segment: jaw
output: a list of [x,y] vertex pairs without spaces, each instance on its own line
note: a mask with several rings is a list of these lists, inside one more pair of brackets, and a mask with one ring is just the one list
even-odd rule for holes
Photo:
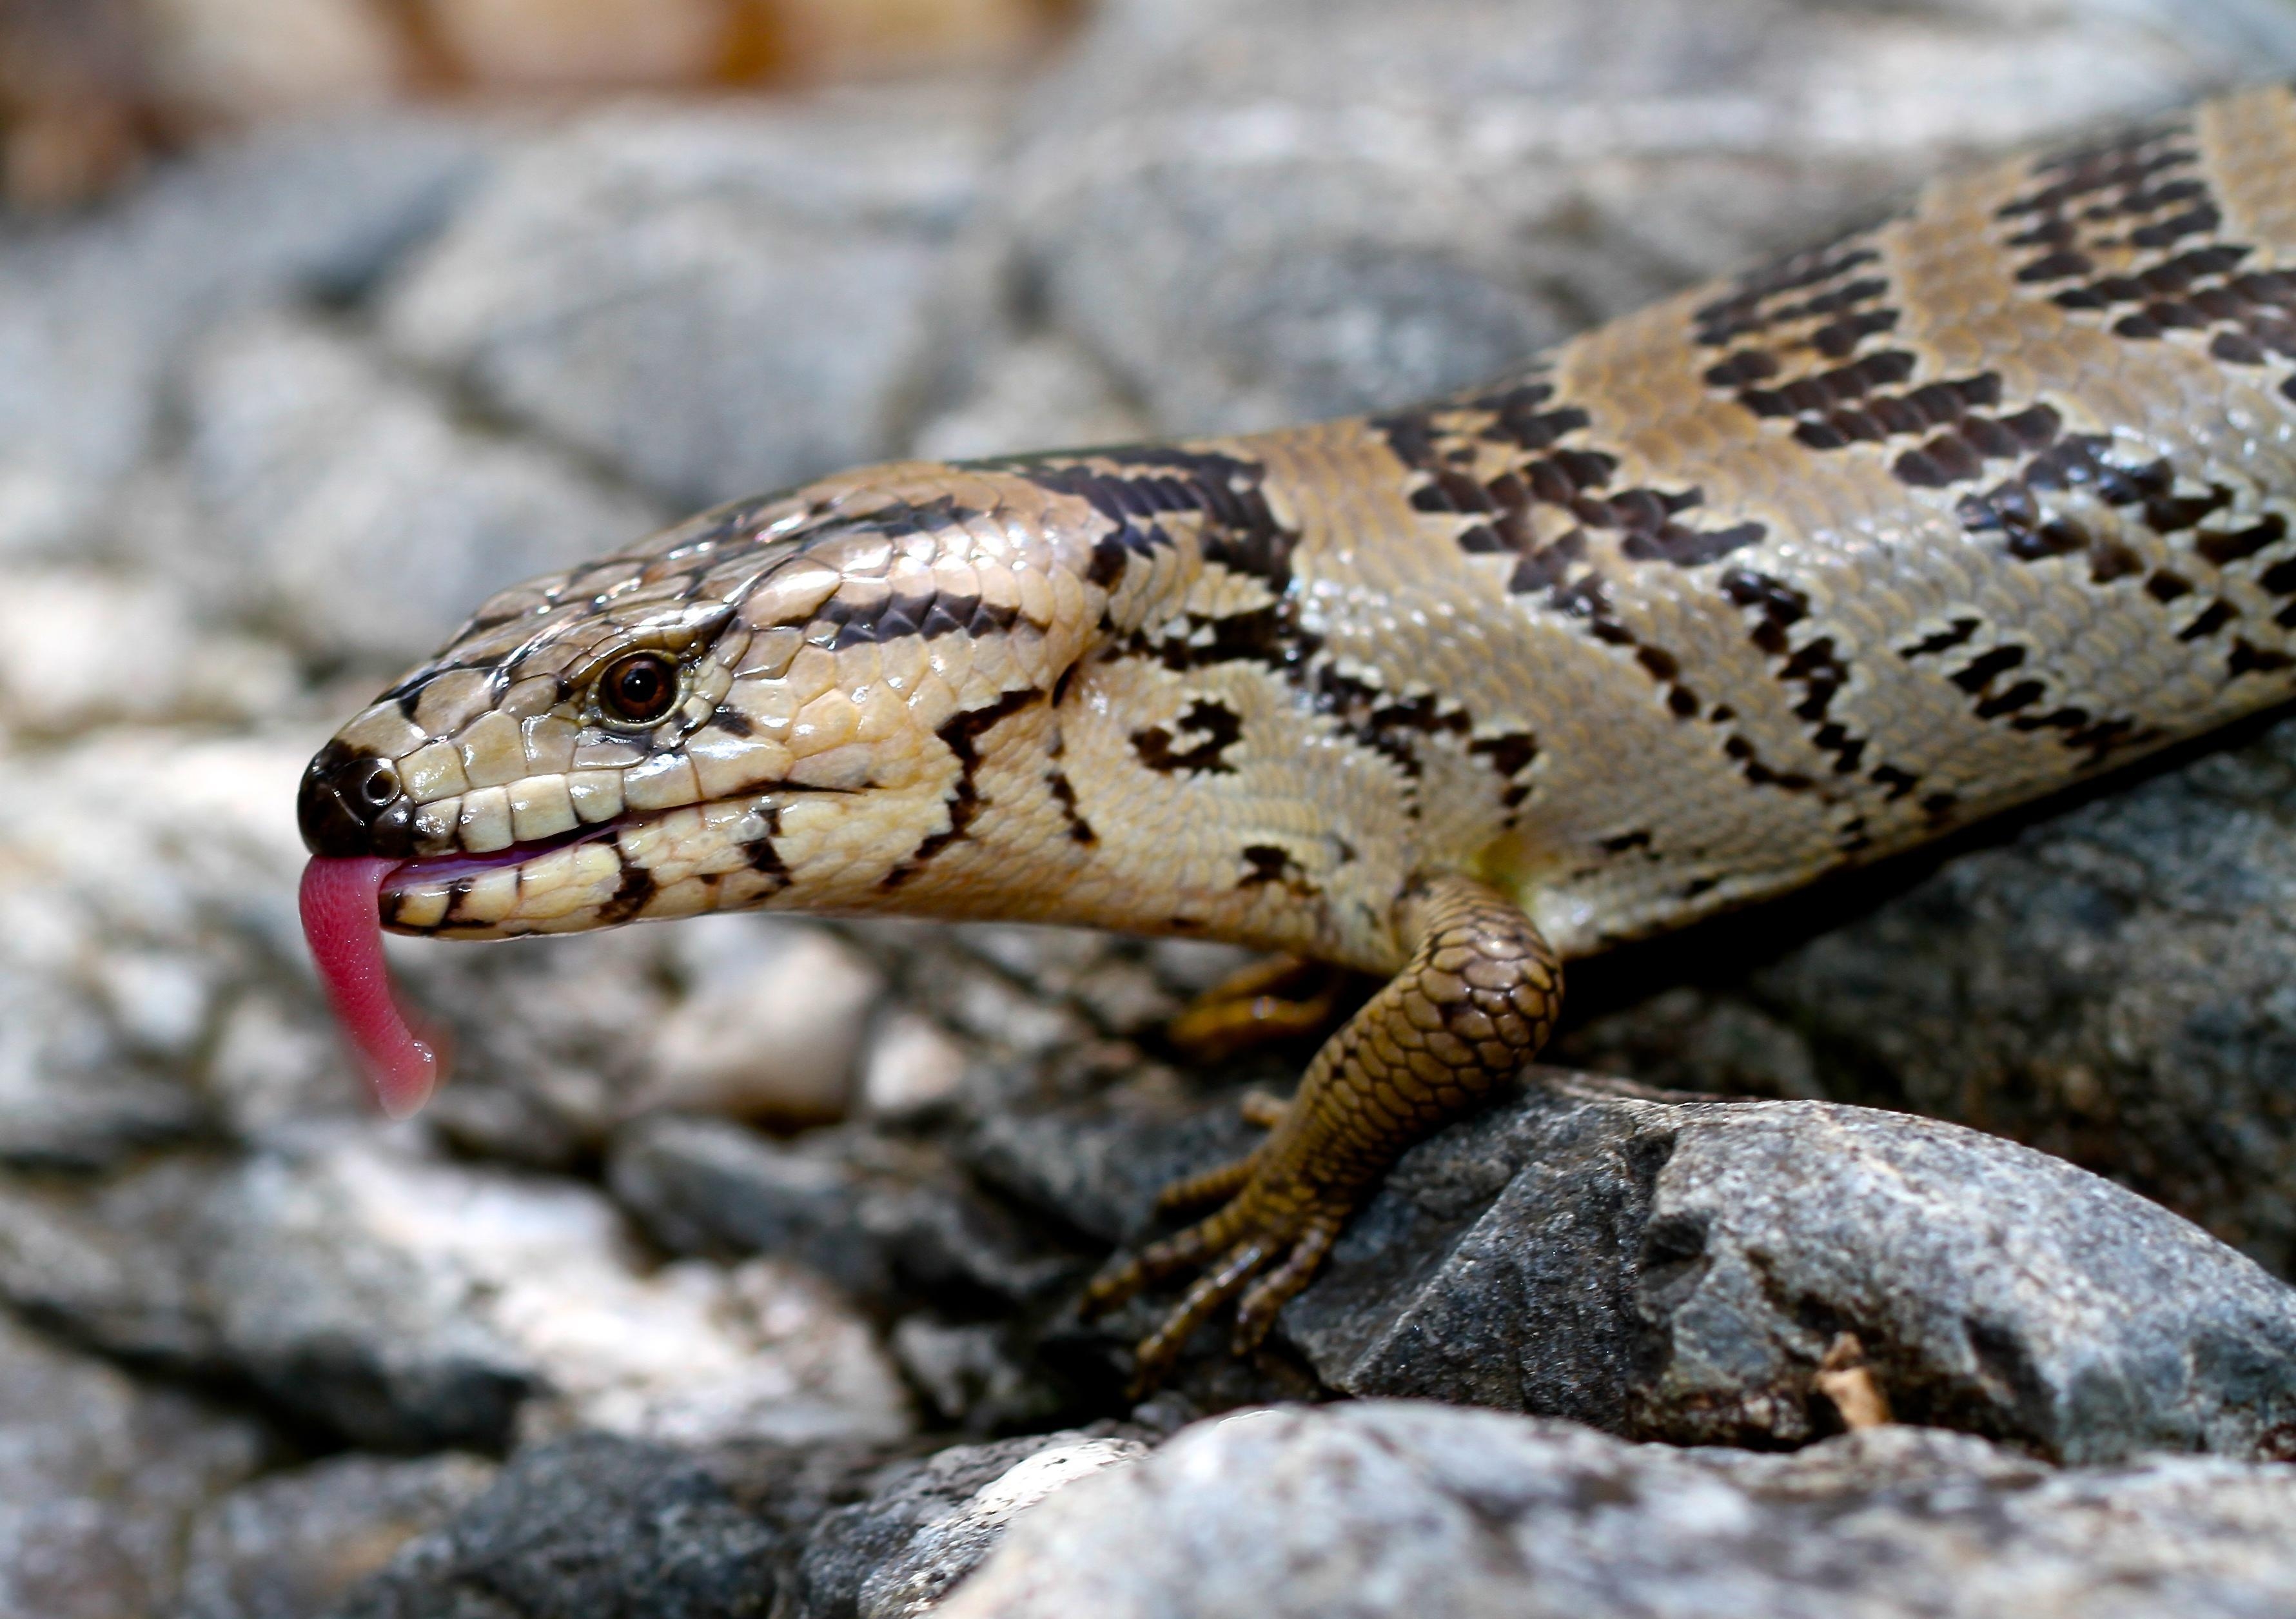
[[452,853],[406,860],[383,878],[378,902],[381,925],[401,934],[478,940],[589,930],[638,919],[664,918],[758,905],[789,884],[772,842],[779,807],[771,796],[623,818],[570,834],[483,854]]

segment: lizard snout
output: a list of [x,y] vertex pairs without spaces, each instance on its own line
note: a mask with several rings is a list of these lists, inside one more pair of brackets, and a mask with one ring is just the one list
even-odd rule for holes
[[413,806],[402,788],[398,770],[390,760],[357,752],[337,741],[324,747],[306,770],[298,797],[298,824],[307,848],[315,855],[332,858],[375,857],[406,858],[414,855]]

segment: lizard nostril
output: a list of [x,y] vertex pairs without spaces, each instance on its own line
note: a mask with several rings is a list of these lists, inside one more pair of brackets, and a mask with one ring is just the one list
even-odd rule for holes
[[358,797],[370,808],[378,810],[387,808],[400,795],[400,783],[394,767],[388,761],[377,760],[370,762],[364,778],[356,788]]
[[390,760],[354,754],[340,743],[330,743],[307,770],[299,798],[299,822],[308,848],[319,856],[404,856],[413,853],[412,811],[395,766]]

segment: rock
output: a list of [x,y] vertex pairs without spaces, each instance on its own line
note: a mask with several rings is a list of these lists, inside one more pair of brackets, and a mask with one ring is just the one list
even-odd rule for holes
[[975,1191],[942,1155],[864,1132],[820,1132],[786,1146],[730,1124],[666,1115],[635,1125],[619,1138],[609,1169],[614,1194],[666,1248],[685,1253],[767,1253],[791,1257],[822,1273],[852,1295],[882,1306],[919,1296],[1004,1309],[1041,1300],[1078,1269],[1073,1256],[1044,1251],[1044,1240]]
[[603,555],[657,527],[668,514],[608,484],[563,452],[470,432],[451,402],[390,368],[358,341],[308,316],[266,315],[233,324],[209,339],[192,360],[184,386],[192,478],[210,542],[191,555],[159,557],[218,615],[234,612],[288,628],[305,651],[396,670],[434,649],[484,598],[507,585]]
[[496,1465],[472,1455],[450,1453],[407,1460],[350,1453],[263,1477],[225,1496],[203,1510],[191,1533],[179,1619],[307,1619],[325,1610],[359,1582],[379,1571],[406,1541],[435,1530],[480,1495],[494,1480]]
[[1151,436],[1147,420],[1120,396],[1111,379],[1079,346],[1059,338],[1039,335],[1015,340],[982,360],[968,394],[918,429],[911,451],[923,457],[957,460],[1078,445],[1121,443]]
[[[1414,1395],[1573,1418],[1634,1436],[1688,1443],[1798,1444],[1839,1428],[1841,1420],[1814,1379],[1843,1333],[1858,1339],[1887,1401],[1900,1418],[1985,1434],[2065,1461],[2101,1461],[2159,1449],[2296,1458],[2296,1291],[2159,1205],[2049,1156],[1948,1124],[1823,1103],[1680,1103],[1551,1072],[1515,1101],[1451,1128],[1408,1154],[1345,1232],[1317,1282],[1285,1311],[1279,1327],[1328,1388],[1359,1396]],[[1247,1150],[1252,1137],[1227,1103],[1204,1109],[1154,1091],[980,1123],[970,1161],[1002,1188],[1108,1241],[1141,1241],[1157,1187]],[[1168,1294],[1132,1304],[1105,1327],[1117,1342],[1138,1337],[1170,1306]]]
[[882,1018],[871,1038],[863,1062],[859,1089],[862,1108],[873,1118],[895,1122],[926,1116],[953,1102],[960,1092],[969,1058],[967,1051],[936,1023],[912,1013],[896,1011]]
[[1566,1424],[1396,1401],[1245,1412],[1187,1429],[1144,1461],[1106,1468],[1022,1517],[975,1574],[935,1612],[947,1619],[1031,1619],[1086,1613],[1114,1619],[1443,1615],[1598,1619],[1666,1612],[1733,1619],[1970,1619],[2013,1613],[2022,1619],[2235,1619],[2296,1604],[2296,1558],[2283,1528],[2296,1502],[2296,1467],[2166,1458],[2134,1468],[2056,1473],[1969,1438],[1911,1428],[1874,1429],[1787,1458],[1632,1445]]
[[[0,731],[24,736],[70,736],[102,724],[216,720],[252,721],[291,706],[299,678],[279,646],[250,636],[217,635],[197,623],[182,596],[156,581],[76,567],[21,571],[0,603]],[[109,644],[135,649],[132,678],[111,661],[87,655],[87,648]]]
[[[157,730],[101,732],[94,741],[37,757],[0,755],[0,985],[11,1014],[0,1023],[0,1162],[96,1167],[196,1130],[212,1115],[201,1082],[218,1025],[249,998],[305,974],[292,893],[301,855],[292,820],[291,790],[314,733],[200,739]],[[338,1064],[334,1095],[350,1105]],[[316,1016],[316,992],[299,991]]]
[[[676,960],[686,968],[686,995],[652,1033],[650,1074],[628,1105],[631,1110],[682,1109],[799,1125],[836,1121],[848,1112],[856,1059],[873,1006],[885,988],[881,974],[849,947],[821,931],[761,917],[700,918],[676,936]],[[757,937],[764,948],[742,949],[732,935]]]
[[422,941],[398,953],[405,983],[434,1021],[456,1033],[454,1076],[426,1114],[457,1146],[543,1168],[563,1168],[594,1156],[619,1124],[644,1113],[672,1109],[724,1113],[787,1126],[835,1120],[849,1105],[856,1059],[882,980],[870,965],[818,928],[800,920],[757,915],[721,915],[658,928],[467,948]]
[[315,292],[345,299],[362,293],[414,241],[435,226],[484,165],[487,143],[477,125],[438,116],[371,118],[275,129],[176,168],[76,231],[12,234],[0,242],[0,557],[65,556],[94,536],[117,483],[149,447],[164,377],[186,341],[222,313]]
[[0,1615],[7,1619],[135,1619],[168,1608],[181,1574],[185,1534],[194,1514],[256,1470],[270,1444],[262,1429],[179,1393],[138,1385],[113,1366],[48,1343],[0,1314]]
[[792,1577],[788,1605],[776,1611],[781,1619],[904,1619],[930,1611],[985,1557],[1016,1520],[1072,1483],[1146,1455],[1148,1447],[1136,1438],[1071,1431],[946,1450],[926,1459],[897,1467],[866,1500],[829,1514],[814,1532]]
[[920,1311],[897,1322],[890,1344],[903,1374],[945,1425],[973,1435],[1040,1427],[1073,1402],[1070,1391],[1054,1385],[1033,1361],[1025,1335],[1005,1321],[947,1322]]
[[1262,0],[1183,7],[1136,0],[1111,6],[1066,68],[1032,100],[1011,187],[1020,253],[1056,328],[1103,361],[1166,431],[1255,427],[1401,402],[1492,374],[1566,332],[1848,222],[1948,159],[2152,110],[2207,86],[2296,60],[2296,23],[2264,7],[2039,3],[2005,9],[1931,4],[1884,14],[1799,0],[1577,0],[1533,7],[1463,0],[1400,8],[1374,0]]
[[[1899,892],[1812,940],[1808,918],[1836,919],[1877,885],[1778,913],[1737,957],[1775,956],[1751,973],[1702,974],[1707,988],[1682,992],[1700,1023],[1761,1021],[1791,1035],[1744,1066],[1752,1084],[1799,1070],[1819,1093],[1957,1118],[2109,1172],[2196,1220],[2284,1276],[2296,1276],[2296,1090],[2288,1079],[2296,1041],[2295,856],[2284,830],[2296,803],[2296,725],[2282,724],[2128,788],[2039,820],[1938,868],[1931,861]],[[1630,1007],[1585,1031],[1572,1056],[1682,1082],[1673,1034],[1647,1035],[1643,1009]]]
[[774,1604],[782,1539],[770,1521],[744,1507],[718,1471],[671,1447],[600,1434],[574,1437],[521,1451],[485,1494],[447,1525],[407,1545],[388,1567],[330,1611],[333,1619],[599,1619],[660,1615],[666,1619],[763,1619]]
[[371,1446],[502,1445],[516,1432],[547,1434],[578,1425],[691,1442],[738,1437],[815,1440],[898,1437],[910,1420],[898,1377],[861,1322],[819,1283],[775,1259],[725,1267],[693,1260],[653,1269],[603,1197],[575,1183],[427,1160],[363,1134],[332,1133],[302,1147],[227,1162],[166,1161],[81,1195],[17,1188],[0,1197],[0,1294],[101,1344],[190,1370],[242,1379],[291,1410]]
[[1207,1104],[1190,1091],[1152,1074],[1087,1102],[1054,1108],[1009,1108],[982,1113],[973,1119],[964,1149],[966,1164],[990,1184],[1022,1203],[1056,1217],[1103,1243],[1114,1244],[1143,1236],[1159,1188],[1210,1164],[1232,1160],[1252,1149],[1259,1136],[1227,1102]]
[[[810,109],[690,109],[595,114],[523,151],[458,219],[385,306],[388,333],[403,351],[463,381],[503,413],[617,465],[668,502],[688,508],[774,488],[893,452],[909,400],[939,363],[931,350],[944,298],[957,296],[953,244],[973,204],[994,113],[992,100],[908,93],[898,101],[829,102]],[[983,324],[978,308],[948,312],[959,330]]]
[[1533,1087],[1518,1104],[1442,1134],[1410,1155],[1336,1249],[1325,1279],[1287,1311],[1283,1325],[1328,1384],[1352,1393],[1421,1395],[1578,1418],[1641,1438],[1764,1445],[1804,1443],[1840,1420],[1813,1385],[1818,1364],[1841,1333],[1854,1334],[1898,1418],[2006,1439],[2058,1460],[2094,1463],[2161,1450],[2296,1459],[2296,1291],[2160,1206],[2052,1157],[1975,1132],[1908,1116],[1814,1103],[1671,1104],[1620,1096],[1583,1081],[1555,1078]]

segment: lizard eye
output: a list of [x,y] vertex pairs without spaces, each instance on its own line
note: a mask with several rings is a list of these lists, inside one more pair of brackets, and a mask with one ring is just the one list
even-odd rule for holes
[[659,653],[641,652],[624,656],[610,665],[600,678],[596,689],[599,706],[608,719],[629,725],[645,725],[660,720],[669,711],[678,694],[677,671],[672,662]]

